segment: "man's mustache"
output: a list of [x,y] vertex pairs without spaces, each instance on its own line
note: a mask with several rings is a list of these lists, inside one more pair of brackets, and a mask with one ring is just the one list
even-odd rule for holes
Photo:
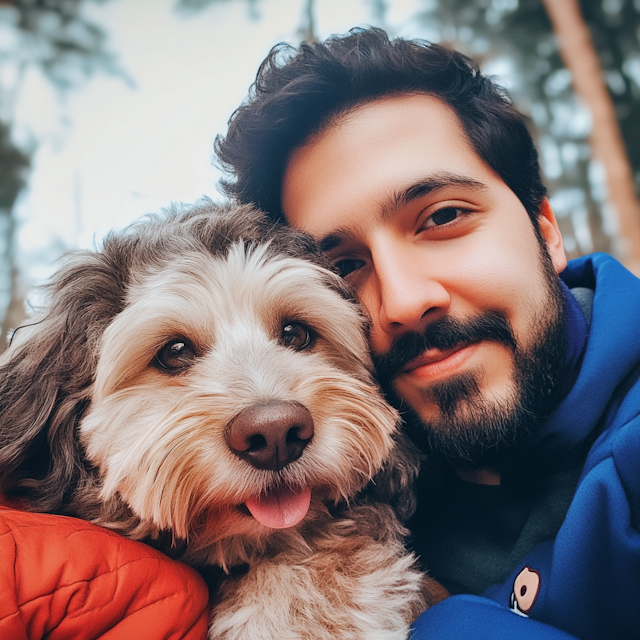
[[428,325],[423,333],[411,332],[404,334],[394,341],[388,353],[373,357],[378,378],[383,385],[390,382],[412,361],[428,350],[435,349],[445,351],[466,343],[478,342],[483,340],[497,342],[515,350],[517,345],[511,326],[505,314],[499,311],[490,311],[464,320],[460,320],[450,316],[446,316]]

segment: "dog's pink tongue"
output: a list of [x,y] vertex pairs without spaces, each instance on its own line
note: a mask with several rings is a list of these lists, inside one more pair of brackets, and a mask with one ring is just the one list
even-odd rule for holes
[[283,487],[266,495],[262,494],[259,498],[247,500],[245,504],[254,518],[264,526],[276,529],[292,527],[299,523],[307,513],[310,505],[311,492],[308,487],[293,489]]

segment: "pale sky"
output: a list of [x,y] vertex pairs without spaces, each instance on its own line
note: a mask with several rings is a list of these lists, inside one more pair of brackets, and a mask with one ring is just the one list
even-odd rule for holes
[[[135,83],[134,88],[119,78],[97,73],[84,88],[68,94],[61,100],[36,71],[27,76],[16,111],[20,129],[39,141],[28,188],[19,204],[20,242],[26,276],[37,282],[49,277],[54,268],[52,261],[62,248],[92,248],[110,229],[123,227],[142,214],[157,211],[175,201],[192,202],[204,195],[221,200],[216,185],[221,173],[212,165],[214,137],[225,131],[228,118],[246,94],[259,65],[273,45],[281,41],[297,43],[296,30],[300,23],[303,0],[260,0],[257,4],[259,19],[251,21],[246,1],[234,0],[220,2],[189,18],[175,14],[173,0],[115,0],[97,5],[89,4],[89,17],[103,25],[110,35],[109,48],[119,56],[120,63]],[[372,22],[370,0],[316,0],[317,30],[321,38]],[[393,0],[386,19],[396,35],[414,37],[426,35],[412,32],[412,18],[420,8],[417,0]]]

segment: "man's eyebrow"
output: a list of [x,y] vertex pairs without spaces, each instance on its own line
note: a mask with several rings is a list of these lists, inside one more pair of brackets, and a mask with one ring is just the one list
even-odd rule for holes
[[427,178],[420,180],[405,188],[399,191],[392,193],[389,199],[381,206],[381,216],[382,220],[386,220],[396,211],[400,208],[432,192],[452,187],[463,187],[474,190],[485,190],[488,188],[486,184],[468,176],[446,172],[435,174]]
[[[484,183],[468,176],[447,172],[435,174],[427,178],[419,180],[407,187],[391,194],[382,204],[380,210],[380,221],[384,222],[391,218],[398,209],[432,192],[453,187],[463,187],[477,191],[485,190],[489,187]],[[346,227],[337,229],[319,241],[320,249],[324,252],[328,252],[338,247],[355,236],[354,231]]]

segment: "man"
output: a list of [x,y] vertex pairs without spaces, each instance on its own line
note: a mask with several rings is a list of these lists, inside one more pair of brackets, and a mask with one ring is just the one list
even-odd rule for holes
[[415,622],[416,638],[640,638],[640,391],[640,282],[610,257],[598,254],[567,264],[559,230],[541,181],[536,152],[523,120],[506,97],[464,56],[435,45],[399,40],[390,42],[381,30],[369,29],[291,50],[276,48],[262,65],[252,94],[231,119],[228,135],[215,143],[222,162],[235,176],[225,184],[228,193],[312,234],[320,241],[333,265],[353,287],[372,319],[370,341],[381,382],[389,397],[404,413],[409,434],[430,459],[418,483],[418,511],[410,523],[414,547],[428,571],[455,595],[432,608]]

